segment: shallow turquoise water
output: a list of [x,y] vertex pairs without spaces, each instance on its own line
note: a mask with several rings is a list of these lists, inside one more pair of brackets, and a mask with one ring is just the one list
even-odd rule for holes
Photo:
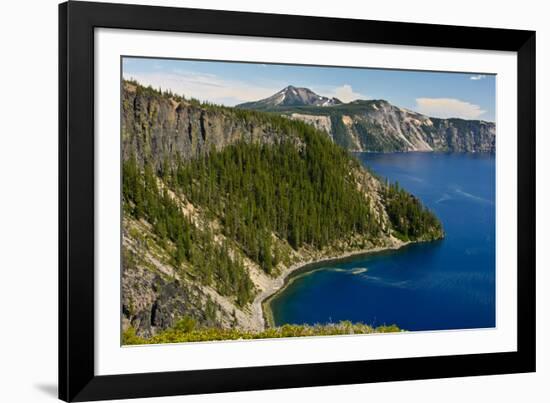
[[417,196],[437,214],[444,226],[446,237],[441,241],[408,246],[400,250],[354,258],[325,265],[314,271],[299,277],[271,302],[275,324],[294,323],[323,323],[348,320],[376,325],[395,324],[406,330],[433,330],[495,327],[495,158],[492,154],[438,153],[410,153],[388,154],[358,153],[357,157],[378,174],[393,181],[397,180],[400,185]]

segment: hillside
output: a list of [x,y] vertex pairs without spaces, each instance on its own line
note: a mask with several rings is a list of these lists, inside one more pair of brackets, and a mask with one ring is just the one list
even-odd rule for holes
[[162,93],[134,82],[124,82],[122,102],[123,195],[123,329],[132,331],[140,337],[150,337],[188,320],[200,328],[238,329],[242,331],[261,332],[266,327],[261,302],[279,288],[288,272],[310,261],[378,248],[395,248],[408,242],[438,239],[444,235],[436,216],[423,207],[420,201],[395,185],[386,185],[362,167],[359,162],[320,131],[305,123],[270,114],[204,104],[166,92]]
[[448,119],[433,118],[395,106],[384,100],[358,100],[348,103],[339,103],[323,106],[311,104],[289,105],[266,102],[275,96],[263,100],[237,105],[237,108],[264,111],[283,115],[306,122],[327,133],[333,141],[351,151],[395,152],[418,151],[483,152],[495,152],[495,123],[480,120]]

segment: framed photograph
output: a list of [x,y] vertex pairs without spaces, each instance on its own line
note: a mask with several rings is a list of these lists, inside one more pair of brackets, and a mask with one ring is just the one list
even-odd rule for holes
[[535,32],[527,31],[98,3],[70,2],[59,5],[59,181],[59,397],[66,402],[526,372],[535,371]]

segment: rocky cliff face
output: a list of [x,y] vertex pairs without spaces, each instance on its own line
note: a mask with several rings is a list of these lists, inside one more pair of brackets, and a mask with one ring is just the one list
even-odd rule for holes
[[229,299],[219,294],[215,289],[201,284],[194,279],[175,270],[168,250],[153,232],[150,225],[142,220],[136,220],[125,213],[123,222],[122,285],[122,325],[124,330],[132,326],[140,337],[150,337],[163,330],[172,327],[184,317],[192,318],[199,326],[229,328],[236,326],[246,330],[257,330],[257,324],[253,320],[249,312],[237,306]]
[[186,160],[206,154],[212,149],[219,150],[228,145],[240,141],[270,143],[282,140],[280,136],[268,121],[256,120],[252,118],[243,119],[239,112],[213,106],[208,108],[201,107],[198,103],[185,100],[178,97],[164,97],[153,91],[125,81],[122,98],[122,150],[124,160],[133,155],[139,159],[152,161],[158,169],[165,159],[172,162],[179,158]]
[[341,119],[341,124],[332,124],[331,129],[339,133],[332,136],[346,142],[349,138],[348,148],[357,151],[442,151],[465,152],[494,152],[495,142],[495,124],[489,122],[458,119],[445,119],[431,118],[424,115],[397,107],[383,100],[377,101],[357,101],[352,104],[347,114],[344,109],[341,114],[335,114],[334,119]]
[[[124,161],[135,157],[141,167],[152,166],[160,192],[174,202],[188,222],[198,230],[194,234],[208,237],[213,245],[226,247],[228,257],[240,259],[253,286],[253,301],[244,305],[237,303],[234,297],[217,288],[215,283],[204,284],[187,261],[174,266],[174,243],[160,235],[166,228],[157,226],[143,214],[137,216],[124,209],[123,224],[122,314],[124,330],[132,326],[139,336],[149,337],[164,329],[172,327],[185,317],[193,319],[199,326],[228,328],[235,327],[252,331],[262,330],[265,325],[261,305],[262,301],[282,283],[281,277],[293,267],[313,260],[374,248],[396,247],[404,243],[394,234],[387,204],[388,188],[346,154],[346,175],[350,175],[352,187],[357,189],[358,196],[368,207],[377,236],[353,233],[348,237],[321,249],[308,245],[296,249],[280,234],[270,233],[270,242],[279,255],[278,262],[272,272],[266,273],[258,263],[247,256],[238,240],[229,237],[223,226],[224,216],[212,210],[210,205],[193,202],[189,196],[171,186],[163,173],[167,167],[174,167],[178,161],[189,161],[240,142],[268,145],[289,144],[301,152],[307,147],[306,139],[293,131],[300,127],[312,131],[310,127],[276,115],[201,104],[170,94],[163,94],[133,82],[124,82],[122,97],[122,151]],[[295,114],[292,119],[303,120],[329,133],[335,127],[332,115],[309,118]],[[442,237],[442,229],[435,226],[427,229],[425,240]],[[322,132],[311,133],[331,150],[342,150],[324,139]],[[357,124],[352,117],[341,115],[341,124],[353,126]],[[418,137],[416,147],[429,143]],[[381,115],[379,124],[390,124],[385,119]],[[141,208],[148,208],[146,199]],[[333,131],[334,141],[339,134]],[[431,124],[444,126],[444,122]],[[454,128],[446,127],[451,134]]]
[[327,132],[335,142],[351,151],[401,152],[414,151],[476,152],[495,152],[495,123],[478,120],[448,119],[433,118],[397,107],[384,100],[358,100],[347,104],[336,104],[325,107],[314,105],[289,106],[281,105],[266,106],[261,103],[250,103],[238,105],[242,108],[276,112],[312,124],[318,128]]

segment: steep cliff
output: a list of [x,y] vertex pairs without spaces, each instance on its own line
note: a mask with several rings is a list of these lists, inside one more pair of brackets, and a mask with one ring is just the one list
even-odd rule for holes
[[151,161],[158,169],[165,160],[172,163],[178,159],[187,160],[205,155],[212,150],[220,150],[230,144],[241,142],[258,142],[269,144],[281,141],[284,134],[277,131],[276,120],[268,119],[262,113],[248,113],[235,109],[219,107],[214,105],[202,105],[194,100],[187,100],[175,95],[163,96],[155,90],[130,82],[124,82],[122,97],[122,151],[124,160],[133,154],[141,161]]
[[122,98],[123,218],[123,238],[122,309],[124,329],[134,329],[138,336],[149,337],[164,329],[187,325],[191,321],[198,326],[223,329],[236,328],[254,332],[262,331],[266,327],[261,302],[279,288],[287,274],[306,262],[377,248],[394,248],[411,241],[433,240],[444,236],[440,223],[417,199],[398,187],[386,185],[366,170],[341,147],[329,140],[324,132],[314,129],[311,125],[276,115],[200,103],[142,86],[135,82],[124,82]]
[[291,106],[280,104],[266,104],[264,99],[260,101],[238,105],[238,108],[266,111],[285,115],[312,124],[317,128],[326,132],[335,142],[351,151],[401,152],[414,151],[486,152],[495,152],[495,123],[480,120],[448,119],[431,118],[416,112],[397,107],[384,100],[358,100],[345,104],[341,103],[322,107],[312,104]]

